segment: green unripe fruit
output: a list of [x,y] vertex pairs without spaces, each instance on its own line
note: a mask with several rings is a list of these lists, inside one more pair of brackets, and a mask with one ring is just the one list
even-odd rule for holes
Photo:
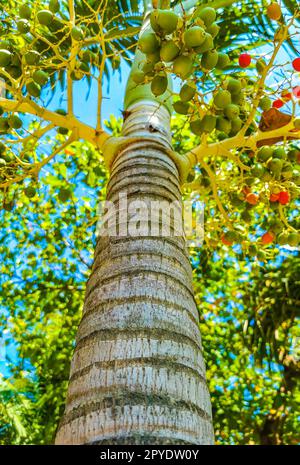
[[300,118],[296,118],[294,121],[294,126],[296,129],[300,129]]
[[265,170],[265,169],[263,165],[259,163],[256,163],[251,169],[251,175],[252,175],[257,178],[259,178],[264,174]]
[[299,234],[295,232],[295,233],[293,232],[288,234],[287,241],[288,245],[292,247],[295,247],[299,245]]
[[40,54],[36,51],[33,50],[28,52],[25,55],[25,60],[27,64],[33,66],[38,64],[40,60]]
[[231,130],[231,122],[227,119],[223,117],[217,117],[216,128],[220,131],[226,133],[224,134],[229,134]]
[[150,54],[147,54],[147,62],[154,64],[155,64],[161,61],[159,50],[156,51]]
[[272,180],[272,176],[270,172],[266,170],[262,176],[262,180],[266,182],[268,182]]
[[36,190],[33,186],[29,186],[24,189],[24,194],[29,198],[33,198],[36,194]]
[[28,94],[36,98],[40,96],[41,92],[41,88],[37,83],[32,80],[33,81],[29,81],[26,85],[26,87]]
[[49,5],[49,10],[53,13],[57,13],[60,9],[60,5],[58,0],[50,0]]
[[223,69],[229,66],[230,64],[230,59],[228,55],[224,53],[218,53],[218,60],[216,66],[217,69]]
[[238,106],[234,104],[228,104],[224,109],[224,113],[227,118],[231,120],[238,116],[239,116],[240,110]]
[[220,90],[215,94],[214,99],[214,104],[217,108],[222,109],[223,109],[228,105],[231,103],[231,95],[229,91],[225,90]]
[[174,111],[175,110],[178,114],[187,115],[190,111],[191,107],[189,103],[187,102],[178,101],[173,104]]
[[249,211],[248,210],[244,210],[241,214],[241,218],[243,221],[247,223],[251,223],[252,221],[252,217]]
[[227,90],[232,94],[236,94],[240,93],[242,89],[242,85],[240,81],[236,79],[232,78],[230,78],[227,82]]
[[271,99],[268,97],[264,97],[260,100],[259,105],[259,107],[264,111],[266,111],[270,109],[272,105]]
[[256,68],[258,72],[259,73],[261,74],[265,69],[267,65],[266,64],[265,60],[261,58],[262,59],[259,59],[256,63]]
[[151,32],[145,32],[140,38],[138,44],[139,47],[142,52],[146,54],[154,53],[155,51],[159,49],[160,45],[160,43],[155,34]]
[[19,9],[19,16],[24,19],[30,19],[31,15],[31,10],[29,6],[25,5],[21,5]]
[[270,158],[272,157],[273,153],[273,148],[268,146],[265,146],[260,148],[257,154],[257,159],[261,162],[265,162]]
[[192,133],[199,136],[203,134],[203,128],[201,119],[197,118],[190,120],[190,128]]
[[137,70],[133,72],[132,71],[131,77],[133,81],[137,84],[139,84],[143,83],[145,79],[145,74],[141,71]]
[[231,194],[230,195],[230,200],[232,205],[238,207],[244,205],[244,201],[238,194],[234,193],[233,193]]
[[300,152],[299,150],[295,149],[291,149],[290,151],[289,149],[288,155],[287,153],[288,158],[291,162],[296,161],[298,157],[298,155]]
[[7,163],[11,163],[14,159],[14,156],[10,153],[4,153],[2,156]]
[[145,63],[144,64],[142,70],[145,75],[148,76],[154,76],[155,72],[154,70],[154,66],[153,63],[149,63],[147,62]]
[[284,245],[288,244],[288,234],[285,232],[283,232],[279,234],[277,239],[277,243],[280,245]]
[[181,101],[186,102],[192,100],[195,95],[196,91],[196,86],[192,83],[187,83],[183,85],[180,91],[180,97]]
[[161,47],[160,54],[160,56],[161,60],[167,63],[172,61],[179,55],[180,51],[179,47],[171,40],[164,42],[163,43]]
[[208,133],[210,133],[215,129],[216,125],[216,117],[212,115],[206,115],[202,118],[201,123],[201,124],[203,132]]
[[282,169],[281,174],[285,179],[291,179],[293,176],[293,168],[291,164],[287,162],[284,162],[283,165]]
[[12,56],[11,52],[5,49],[0,49],[0,67],[5,67],[9,65],[11,61]]
[[23,123],[21,119],[16,115],[13,115],[8,118],[8,123],[11,128],[16,129],[20,129],[22,127]]
[[284,225],[282,223],[279,219],[274,219],[274,220],[270,222],[269,226],[269,230],[273,232],[273,233],[277,235],[278,234],[283,231]]
[[205,39],[202,45],[198,47],[195,48],[195,52],[198,53],[203,53],[213,49],[214,47],[213,37],[210,34],[206,33],[205,32],[206,36]]
[[10,130],[9,129],[8,119],[4,117],[1,117],[0,120],[0,133],[6,133]]
[[1,41],[0,45],[0,49],[9,50],[10,52],[11,48],[11,43],[8,41]]
[[37,14],[37,18],[40,24],[45,26],[49,26],[52,22],[54,17],[52,12],[48,10],[40,10]]
[[240,130],[243,124],[242,120],[238,117],[236,117],[231,119],[231,131],[232,135],[233,135],[237,134]]
[[78,41],[79,41],[83,40],[84,36],[84,34],[81,28],[77,26],[74,26],[71,31],[71,36],[73,40]]
[[159,10],[158,13],[156,21],[157,26],[166,34],[170,34],[176,30],[178,22],[178,18],[179,19],[177,15],[171,11],[165,10]]
[[182,55],[176,58],[173,64],[173,72],[177,75],[183,80],[190,76],[192,74],[193,70],[193,63],[191,59],[187,56]]
[[216,12],[214,8],[208,7],[204,7],[206,8],[201,9],[197,15],[198,18],[202,19],[206,27],[207,27],[211,26],[214,22],[216,18]]
[[156,96],[160,96],[161,95],[167,90],[168,84],[168,79],[166,73],[164,73],[162,74],[156,75],[153,79],[151,83],[151,89],[152,93]]
[[49,76],[47,73],[41,70],[35,70],[33,74],[33,80],[38,84],[41,86],[43,86],[48,82]]
[[280,174],[281,170],[282,170],[283,162],[282,160],[276,158],[272,158],[268,163],[268,167],[272,173],[276,175]]
[[192,48],[201,46],[204,42],[206,38],[206,34],[204,29],[202,27],[198,26],[193,26],[185,31],[183,38],[185,44],[188,48]]
[[71,197],[71,192],[70,190],[65,188],[62,188],[59,190],[58,197],[60,201],[65,202]]
[[19,56],[20,55],[14,54],[11,59],[11,66],[19,66],[17,67],[21,66],[21,60]]
[[25,19],[19,19],[21,20],[17,21],[17,28],[20,33],[25,34],[29,32],[30,30],[30,23]]
[[244,101],[244,99],[245,97],[243,92],[238,92],[240,93],[234,94],[231,95],[232,103],[233,103],[237,105],[242,105]]
[[63,116],[66,116],[67,114],[66,110],[62,109],[58,109],[57,108],[56,113]]
[[69,133],[69,129],[64,127],[59,127],[57,130],[58,133],[62,135],[67,135]]
[[209,33],[214,39],[217,36],[220,30],[220,27],[215,23],[214,23],[206,29],[207,33]]
[[158,22],[159,11],[161,10],[155,9],[151,12],[150,17],[150,22],[152,29],[156,32],[161,32],[160,25],[159,27],[157,20]]
[[287,157],[287,155],[285,151],[284,147],[278,147],[273,150],[273,158],[276,158],[285,160]]

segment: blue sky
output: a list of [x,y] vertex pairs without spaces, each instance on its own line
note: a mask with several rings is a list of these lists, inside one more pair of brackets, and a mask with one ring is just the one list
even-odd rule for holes
[[[127,63],[123,60],[120,72],[110,70],[110,83],[105,77],[103,88],[102,115],[102,120],[104,121],[109,119],[110,115],[114,114],[116,117],[121,116],[121,111],[123,108],[124,93],[126,84],[130,69]],[[94,127],[96,126],[96,118],[97,110],[96,106],[97,102],[97,85],[95,79],[93,82],[89,90],[85,79],[74,83],[74,94],[76,97],[74,100],[74,113],[81,121]],[[48,107],[54,110],[65,106],[60,100],[66,97],[64,94],[63,96],[59,87]]]

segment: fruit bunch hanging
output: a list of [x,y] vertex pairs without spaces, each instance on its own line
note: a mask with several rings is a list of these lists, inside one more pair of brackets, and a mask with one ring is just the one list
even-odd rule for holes
[[[255,133],[258,123],[262,131],[272,130],[289,123],[293,118],[275,111],[289,103],[297,104],[300,96],[297,86],[281,90],[279,96],[271,92],[264,92],[264,82],[271,68],[266,58],[254,56],[247,52],[239,54],[237,62],[240,70],[228,73],[233,61],[229,55],[217,50],[217,38],[219,31],[215,9],[201,5],[193,13],[182,18],[169,10],[154,10],[149,17],[152,30],[147,30],[141,35],[138,46],[145,58],[133,72],[132,77],[137,86],[150,84],[153,95],[165,99],[174,97],[173,108],[179,115],[185,115],[191,132],[204,140],[222,141],[240,134],[242,139]],[[227,247],[239,243],[251,256],[266,257],[262,247],[276,243],[281,245],[298,246],[300,237],[294,226],[287,223],[285,208],[290,210],[299,196],[300,176],[300,148],[281,137],[276,141],[263,141],[255,148],[231,148],[227,154],[236,164],[225,162],[221,154],[213,158],[207,157],[200,161],[201,175],[192,184],[207,199],[212,195],[222,195],[226,202],[222,212],[226,215],[225,228],[220,232],[221,240]],[[274,39],[276,45],[282,39],[284,27],[280,5],[272,3],[267,9],[267,16],[280,23]],[[218,85],[203,97],[206,82],[212,81],[211,74],[224,70]],[[169,75],[178,77],[181,82],[179,94],[171,95],[168,83]],[[257,223],[257,215],[261,215],[260,231],[251,231],[251,225]],[[293,129],[300,129],[300,120],[294,114]],[[300,69],[297,58],[290,63],[295,71]],[[227,168],[231,171],[224,180],[224,172]],[[244,73],[247,68],[252,71],[248,74]],[[236,218],[230,223],[229,217]],[[258,81],[258,91],[255,86]]]

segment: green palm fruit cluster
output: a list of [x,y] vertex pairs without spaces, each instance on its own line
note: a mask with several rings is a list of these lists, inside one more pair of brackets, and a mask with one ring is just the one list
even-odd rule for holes
[[[180,100],[174,103],[174,110],[181,114],[186,114],[190,112],[191,106],[186,103],[192,101],[196,94],[196,85],[188,81],[197,69],[206,74],[213,69],[223,69],[230,65],[230,60],[227,54],[216,52],[214,40],[220,30],[216,22],[216,12],[214,8],[206,7],[197,7],[194,13],[183,19],[170,10],[155,9],[151,12],[150,17],[151,30],[146,30],[139,39],[138,46],[142,53],[146,55],[144,63],[132,73],[132,80],[138,85],[155,80],[151,88],[155,96],[163,95],[167,89],[166,80],[168,72],[178,76],[184,83],[179,95]],[[213,125],[205,123],[205,128]]]
[[[30,5],[20,5],[15,21],[16,33],[23,39],[18,42],[12,39],[0,41],[0,68],[4,68],[6,72],[14,79],[22,81],[26,94],[32,98],[40,98],[42,92],[44,87],[49,85],[51,80],[55,74],[55,69],[58,62],[54,49],[45,46],[41,41],[33,40],[36,32],[41,36],[45,37],[48,41],[61,47],[60,52],[68,60],[69,48],[71,41],[80,43],[84,38],[87,33],[95,33],[89,30],[87,26],[77,25],[71,27],[61,15],[61,2],[58,0],[48,0],[46,5],[34,8]],[[90,74],[92,63],[98,63],[100,59],[97,55],[90,50],[84,50],[79,47],[79,51],[71,78],[74,80],[78,80]],[[113,67],[115,70],[120,65],[120,61],[114,56]],[[18,44],[26,44],[21,46]]]
[[[299,193],[300,179],[299,161],[300,159],[300,148],[294,143],[284,143],[286,144],[266,145],[261,147],[255,151],[244,149],[239,155],[240,161],[247,167],[247,171],[243,173],[243,185],[229,193],[229,201],[233,209],[239,211],[240,219],[246,226],[252,223],[253,219],[253,215],[257,215],[256,205],[259,205],[258,198],[268,206],[268,212],[262,220],[262,228],[266,231],[274,236],[274,243],[281,246],[298,247],[300,240],[299,233],[290,229],[287,229],[282,210],[288,208],[292,200],[298,198]],[[254,248],[248,251],[250,255],[258,257],[257,252]],[[232,107],[227,107],[226,113],[231,112]],[[227,117],[232,116],[227,114]]]

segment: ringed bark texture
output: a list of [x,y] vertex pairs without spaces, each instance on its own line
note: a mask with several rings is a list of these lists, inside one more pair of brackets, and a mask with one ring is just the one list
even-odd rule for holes
[[[184,237],[135,236],[128,235],[99,237],[96,248],[94,264],[87,288],[82,320],[78,331],[76,347],[72,362],[70,380],[65,412],[56,437],[56,444],[213,444],[213,438],[210,399],[206,383],[198,321],[198,312],[195,304],[192,283],[192,273]],[[144,101],[132,106],[123,130],[123,136],[138,136],[139,142],[132,143],[119,154],[113,165],[106,197],[118,207],[120,193],[127,194],[128,203],[136,200],[148,203],[152,201],[181,202],[181,194],[177,169],[165,150],[170,147],[169,114],[165,108],[157,106],[154,102]]]

